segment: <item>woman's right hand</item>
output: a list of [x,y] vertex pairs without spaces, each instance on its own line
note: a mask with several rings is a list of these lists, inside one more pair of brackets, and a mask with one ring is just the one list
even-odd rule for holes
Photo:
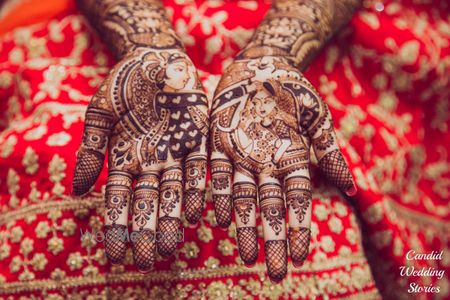
[[[162,256],[169,256],[176,250],[182,203],[185,203],[185,215],[188,222],[195,223],[199,220],[203,208],[206,173],[206,143],[209,126],[207,100],[193,64],[184,52],[179,49],[158,50],[146,47],[138,47],[126,55],[111,71],[94,96],[87,110],[82,144],[79,150],[73,182],[73,194],[78,195],[86,194],[96,181],[102,169],[105,154],[108,150],[108,180],[106,188],[106,213],[105,218],[106,232],[106,255],[112,263],[118,264],[125,258],[126,242],[123,237],[128,224],[128,211],[132,211],[132,228],[135,233],[132,237],[134,259],[139,270],[148,271],[153,265],[156,248]],[[135,179],[136,183],[133,191],[132,184]]]

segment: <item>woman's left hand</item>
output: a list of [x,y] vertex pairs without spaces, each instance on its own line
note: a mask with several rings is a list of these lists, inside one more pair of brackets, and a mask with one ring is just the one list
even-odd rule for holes
[[[276,282],[282,281],[287,272],[287,239],[294,266],[300,266],[306,258],[309,249],[311,216],[311,186],[309,170],[311,143],[322,170],[329,180],[349,195],[355,195],[356,189],[352,177],[338,146],[329,109],[315,90],[302,74],[285,59],[272,56],[264,56],[260,58],[238,60],[228,67],[221,79],[215,94],[211,117],[211,140],[212,155],[211,159],[213,199],[215,205],[216,217],[219,226],[226,227],[230,224],[232,207],[234,208],[237,228],[237,239],[240,256],[247,266],[255,263],[258,253],[256,222],[256,207],[258,194],[264,235],[264,245],[269,278]],[[285,198],[288,210],[289,229],[286,235],[286,211]]]

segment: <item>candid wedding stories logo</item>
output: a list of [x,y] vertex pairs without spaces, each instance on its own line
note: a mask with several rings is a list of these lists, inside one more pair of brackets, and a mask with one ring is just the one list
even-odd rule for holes
[[[89,231],[87,228],[84,232],[80,227],[80,233],[81,235],[80,240],[82,241],[86,239],[89,240],[94,240],[100,244],[106,240],[110,241],[133,242],[138,241],[141,237],[141,233],[134,231],[129,233],[128,229],[119,229],[116,234],[112,234],[110,231],[105,234],[103,231]],[[156,231],[154,236],[152,240],[148,240],[147,242],[156,242],[166,240],[174,240],[179,243],[184,241],[184,230],[182,227],[181,230],[177,230],[177,232],[164,232]],[[148,236],[145,237],[148,238]]]
[[[445,276],[445,270],[441,270],[430,266],[424,267],[417,267],[413,265],[407,266],[405,265],[400,267],[400,277],[435,277],[439,280]],[[414,261],[431,260],[439,261],[443,259],[444,252],[442,250],[441,252],[433,251],[430,253],[419,253],[414,250],[409,250],[406,255],[406,260],[412,262]],[[423,286],[415,282],[411,282],[408,287],[408,293],[440,293],[440,286],[431,284],[429,285]]]

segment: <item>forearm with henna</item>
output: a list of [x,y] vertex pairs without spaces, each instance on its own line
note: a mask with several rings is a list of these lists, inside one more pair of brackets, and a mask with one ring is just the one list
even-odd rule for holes
[[177,36],[170,21],[167,17],[163,6],[160,0],[86,0],[77,0],[78,6],[108,44],[110,48],[119,58],[129,51],[139,47],[148,47],[158,49],[183,49],[183,45],[181,41]]
[[238,58],[255,58],[265,56],[278,56],[286,58],[290,60],[302,71],[308,66],[312,59],[319,51],[322,46],[344,25],[349,22],[353,14],[360,4],[360,0],[275,0],[264,19],[255,32],[250,42],[239,55]]
[[[116,55],[119,61],[99,88],[87,108],[83,139],[78,153],[73,182],[73,194],[85,195],[95,183],[102,169],[105,155],[108,150],[108,178],[105,194],[106,209],[105,218],[106,237],[105,241],[106,255],[112,263],[121,263],[125,257],[126,243],[122,238],[128,226],[128,211],[132,213],[132,227],[136,237],[133,241],[133,252],[136,266],[143,272],[150,270],[154,262],[156,248],[161,256],[169,256],[176,250],[182,203],[185,203],[185,217],[192,224],[199,220],[204,203],[204,195],[206,176],[206,144],[209,126],[207,101],[195,68],[166,16],[160,1],[80,0],[79,5]],[[164,237],[155,241],[156,230]]]

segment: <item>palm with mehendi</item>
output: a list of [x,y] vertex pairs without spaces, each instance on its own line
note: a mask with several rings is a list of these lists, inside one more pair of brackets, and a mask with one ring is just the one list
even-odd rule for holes
[[[293,264],[298,267],[302,265],[307,257],[310,240],[311,213],[310,148],[312,146],[320,166],[327,178],[348,195],[355,195],[356,189],[352,177],[338,146],[331,116],[326,104],[300,71],[305,68],[319,49],[336,30],[348,21],[359,1],[346,0],[336,1],[313,1],[279,0],[274,2],[271,8],[249,43],[240,53],[233,64],[226,69],[216,90],[211,113],[211,162],[213,197],[218,225],[224,227],[230,226],[234,207],[237,232],[237,240],[240,256],[246,265],[255,264],[258,254],[258,247],[256,223],[256,210],[259,205],[264,237],[264,248],[269,278],[275,282],[281,281],[287,273],[287,251],[288,241]],[[286,232],[286,204],[288,211],[288,231]]]
[[[82,144],[78,153],[77,162],[73,183],[73,194],[82,195],[88,192],[102,170],[105,154],[108,150],[108,179],[106,187],[105,243],[107,256],[113,264],[121,263],[125,257],[126,241],[122,238],[128,224],[128,211],[132,212],[133,244],[133,252],[136,266],[143,272],[150,270],[154,262],[156,249],[163,256],[170,256],[176,248],[182,207],[184,202],[186,219],[193,224],[199,220],[203,208],[206,173],[206,143],[208,131],[208,113],[207,100],[193,64],[185,53],[182,45],[165,16],[164,9],[158,1],[94,1],[82,0],[80,4],[114,51],[119,61],[98,89],[87,109]],[[155,241],[155,232],[164,237]]]

